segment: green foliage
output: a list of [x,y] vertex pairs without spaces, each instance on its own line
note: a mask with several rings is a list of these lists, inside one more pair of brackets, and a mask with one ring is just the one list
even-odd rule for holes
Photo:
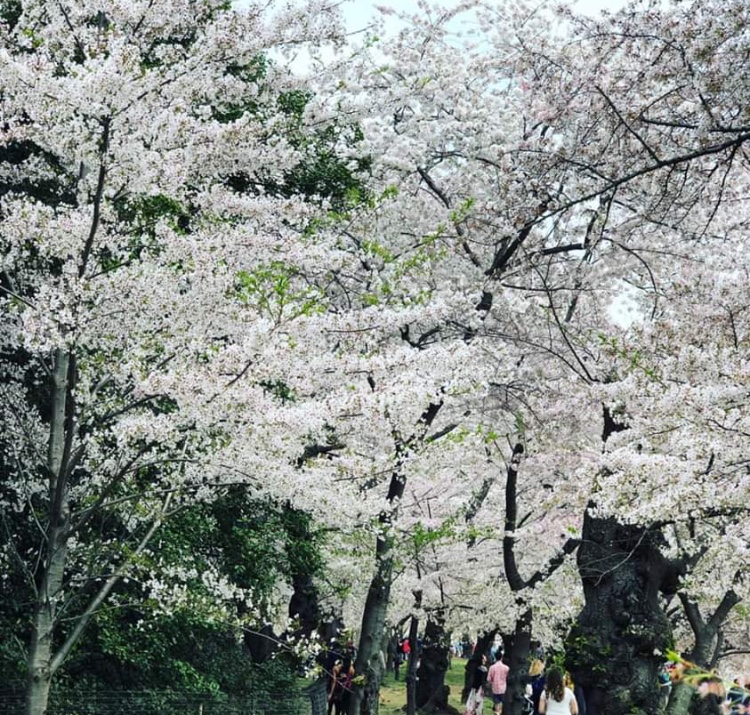
[[617,337],[607,335],[603,333],[598,333],[597,337],[602,348],[608,351],[610,354],[619,358],[627,365],[628,369],[638,372],[642,372],[646,377],[661,384],[663,382],[657,370],[644,362],[644,355],[637,349],[632,349],[620,343]]
[[[154,543],[153,555],[143,554],[136,563],[137,571],[117,587],[109,607],[101,610],[61,672],[56,691],[60,697],[76,701],[75,693],[114,689],[160,691],[167,687],[182,693],[200,694],[215,698],[288,691],[294,681],[297,664],[294,658],[280,659],[261,665],[253,664],[243,650],[242,633],[236,625],[247,618],[246,606],[238,602],[235,618],[223,619],[203,596],[207,595],[199,574],[213,568],[236,585],[253,593],[252,601],[270,616],[278,582],[291,582],[301,575],[312,576],[323,569],[319,535],[314,529],[310,515],[280,505],[250,500],[245,489],[233,488],[212,504],[197,504],[181,510],[163,525]],[[0,671],[6,681],[22,682],[25,677],[25,649],[29,635],[24,622],[32,592],[21,571],[7,570],[3,584],[7,597],[0,600]],[[193,597],[188,606],[166,610],[159,602],[144,600],[139,574],[147,575],[157,557],[160,564],[195,569],[197,576],[185,584]],[[115,540],[111,548],[118,548],[117,535],[122,526],[115,518],[103,516],[90,526]],[[19,515],[17,524],[10,523],[13,513],[4,513],[3,529],[21,528],[26,523]],[[29,534],[29,545],[33,545],[33,533]]]
[[[260,608],[264,617],[271,618],[276,584],[280,581],[290,582],[297,573],[315,574],[322,566],[318,536],[312,532],[309,515],[270,503],[250,500],[242,488],[231,489],[222,497],[210,504],[200,504],[184,509],[164,525],[159,537],[159,558],[164,562],[196,569],[198,574],[210,568],[216,569],[240,588],[251,592],[253,603]],[[190,587],[199,593],[203,586],[198,576],[190,582]]]
[[322,572],[325,566],[321,553],[321,538],[319,533],[315,531],[312,517],[307,513],[297,510],[287,508],[282,510],[280,514],[282,526],[287,537],[285,550],[287,557],[290,577],[294,577],[299,574],[318,574]]
[[169,688],[182,693],[207,694],[218,696],[222,694],[240,695],[265,690],[269,692],[286,689],[294,677],[294,665],[280,660],[261,665],[253,663],[243,651],[242,645],[233,630],[222,624],[213,624],[202,621],[200,615],[183,610],[168,616],[163,615],[147,621],[140,620],[140,613],[130,609],[110,609],[102,613],[87,636],[84,644],[66,666],[61,683],[62,688],[72,687],[86,677],[89,688],[103,687],[139,690]]
[[280,380],[274,381],[261,381],[260,384],[267,392],[277,398],[283,403],[290,402],[294,402],[296,398],[294,391],[290,388],[288,384]]
[[171,228],[181,234],[189,229],[190,210],[174,198],[163,195],[154,195],[150,196],[133,196],[113,201],[118,220],[123,224],[123,230],[130,236],[124,254],[114,255],[105,247],[99,253],[100,264],[104,270],[112,270],[140,259],[143,254],[158,256],[162,249],[156,236],[156,227],[159,221],[166,221]]
[[453,539],[456,536],[455,519],[450,518],[445,521],[437,527],[427,527],[418,521],[410,531],[409,536],[415,551],[418,552],[427,547],[439,543],[439,542]]
[[311,92],[303,90],[293,90],[279,95],[277,102],[278,107],[285,115],[301,120],[304,111],[307,105],[313,96]]
[[603,642],[599,634],[591,632],[583,632],[579,627],[574,626],[565,642],[565,650],[555,654],[556,662],[563,670],[587,671],[597,675],[605,675],[608,670],[608,664],[612,654],[612,649],[610,645]]
[[[293,671],[279,659],[262,664],[252,664],[241,652],[222,649],[215,653],[213,666],[216,671],[225,675],[225,680],[234,682],[234,686],[225,685],[224,689],[186,690],[167,681],[148,687],[124,688],[104,683],[94,675],[83,673],[61,678],[54,689],[51,700],[52,712],[63,712],[69,715],[130,715],[134,712],[164,715],[179,715],[202,712],[215,715],[236,715],[240,713],[273,711],[282,715],[295,715],[303,710],[304,694]],[[182,667],[177,663],[177,671]]]
[[[250,90],[259,86],[263,86],[268,73],[269,63],[268,59],[262,55],[258,55],[246,64],[231,64],[225,69],[226,74],[240,79],[247,84]],[[229,104],[219,107],[213,107],[213,118],[222,123],[228,123],[239,119],[246,114],[256,116],[262,113],[262,102],[255,92],[249,91],[247,99],[238,104]]]
[[12,30],[16,25],[22,12],[22,5],[21,0],[0,0],[0,22],[8,26],[8,30]]
[[463,201],[457,208],[452,210],[450,214],[451,221],[456,224],[458,224],[466,220],[476,202],[476,200],[470,197]]
[[320,289],[303,283],[299,278],[297,270],[282,261],[275,261],[269,264],[258,267],[251,271],[240,271],[235,278],[234,295],[241,303],[252,306],[273,320],[279,321],[317,314],[325,311],[326,305],[325,296]]
[[271,62],[267,57],[259,56],[245,66],[228,66],[227,72],[248,84],[248,96],[240,102],[212,108],[215,120],[226,123],[248,116],[264,125],[266,118],[280,110],[285,119],[284,127],[279,128],[277,124],[261,139],[270,143],[282,140],[287,142],[299,152],[303,159],[280,176],[262,172],[251,175],[241,171],[226,178],[229,187],[240,193],[250,192],[283,197],[302,195],[313,201],[327,201],[334,212],[341,214],[365,200],[368,196],[362,178],[370,169],[373,161],[367,156],[351,159],[340,156],[339,145],[354,147],[364,139],[360,127],[337,123],[333,123],[313,131],[304,126],[304,113],[313,96],[309,90],[297,89],[275,95],[267,81]]

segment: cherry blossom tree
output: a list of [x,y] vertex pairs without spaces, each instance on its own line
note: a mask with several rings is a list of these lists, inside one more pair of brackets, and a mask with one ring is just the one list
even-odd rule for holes
[[[335,12],[324,3],[272,11],[260,3],[235,12],[223,2],[111,2],[101,9],[84,2],[27,2],[4,13],[0,54],[4,84],[2,96],[2,339],[3,507],[28,520],[24,543],[8,538],[2,557],[22,569],[33,596],[28,663],[27,713],[44,713],[52,679],[120,580],[138,571],[147,598],[171,600],[154,550],[160,525],[184,505],[212,499],[227,484],[240,483],[256,493],[288,497],[297,459],[310,435],[323,426],[323,410],[306,410],[302,350],[295,346],[292,325],[317,320],[324,300],[297,276],[337,263],[323,233],[305,233],[317,211],[311,203],[262,191],[262,182],[281,181],[305,155],[289,141],[288,116],[275,98],[300,87],[281,63],[301,45],[339,39]],[[202,579],[217,605],[249,598],[208,572]],[[257,191],[237,192],[228,180],[239,173],[260,177]],[[300,394],[295,403],[281,401],[275,385]],[[271,52],[275,59],[258,75],[259,58]]]
[[[547,640],[580,603],[565,539],[595,530],[601,546],[578,553],[587,608],[613,638],[629,628],[633,672],[652,673],[669,632],[658,592],[676,592],[700,647],[719,638],[706,612],[729,619],[729,604],[744,596],[744,549],[727,556],[715,540],[745,543],[743,421],[744,262],[745,100],[741,81],[747,12],[741,3],[634,7],[598,22],[513,4],[460,3],[449,10],[425,3],[408,28],[384,42],[375,38],[323,65],[317,49],[324,38],[339,39],[332,11],[322,2],[272,12],[260,3],[236,12],[221,2],[174,2],[158,11],[146,0],[97,9],[82,3],[26,3],[2,25],[2,237],[3,503],[38,531],[39,561],[10,539],[2,557],[22,562],[36,599],[29,653],[29,715],[43,712],[52,677],[117,582],[153,559],[154,537],[171,513],[234,484],[303,511],[335,531],[330,582],[348,586],[347,620],[361,622],[357,669],[367,682],[356,689],[351,712],[376,712],[381,640],[388,608],[395,619],[413,611],[416,592],[423,612],[528,639],[530,614]],[[625,672],[606,706],[611,713],[653,701],[652,686]],[[650,608],[640,616],[603,582],[623,559]],[[344,173],[317,182],[314,166],[324,136]],[[304,46],[317,73],[302,84],[282,68]],[[643,574],[658,557],[664,576],[676,562],[688,569],[680,582]],[[217,581],[211,584],[217,603],[248,598]],[[525,454],[520,465],[489,464],[500,453]],[[635,307],[629,326],[618,322],[617,307],[630,300]],[[164,593],[164,573],[146,577],[152,594]],[[323,183],[343,178],[336,198],[326,197]],[[471,35],[456,34],[461,17],[471,17]],[[554,580],[536,578],[558,560]],[[591,570],[603,553],[613,569]],[[650,618],[654,638],[637,632]],[[429,548],[413,552],[420,534]]]
[[[584,384],[594,380],[593,351],[574,343],[572,336],[581,328],[572,322],[579,314],[584,325],[605,313],[601,305],[575,308],[579,296],[589,288],[581,281],[587,263],[580,264],[583,239],[572,243],[564,232],[571,225],[584,234],[588,221],[545,223],[554,214],[534,172],[517,158],[526,143],[525,97],[516,80],[517,32],[531,18],[527,12],[507,13],[509,31],[482,48],[454,44],[446,28],[456,13],[439,13],[413,19],[413,26],[389,43],[361,53],[340,92],[331,97],[320,91],[310,110],[320,122],[342,110],[359,121],[363,129],[365,147],[373,157],[373,179],[386,201],[375,211],[360,212],[346,229],[353,242],[369,252],[365,268],[373,274],[371,299],[382,311],[418,300],[425,308],[412,316],[402,311],[395,317],[391,337],[420,369],[420,379],[434,376],[427,398],[414,402],[427,412],[429,404],[442,404],[440,418],[473,431],[496,429],[499,435],[529,438],[539,425],[551,424],[542,415],[559,418],[561,405],[539,407],[544,391],[534,380],[579,380]],[[484,443],[464,444],[464,470],[453,474],[454,484],[461,474],[462,509],[485,480],[486,458]],[[382,616],[374,628],[365,615],[358,669],[369,667],[382,626]],[[570,422],[571,405],[566,405],[570,431],[593,414],[584,389],[576,393],[586,419]],[[499,591],[483,585],[482,605],[475,609],[490,619],[486,599],[500,601]],[[381,606],[389,600],[387,578],[372,584],[381,597]],[[452,354],[453,371],[439,376],[440,361]],[[485,28],[502,26],[488,9],[482,17]],[[408,435],[421,422],[412,405],[409,412]],[[489,90],[474,86],[476,77],[491,77]],[[600,287],[605,305],[612,288],[607,280]],[[399,481],[414,485],[414,473],[400,473]],[[403,507],[398,514],[400,528],[409,529]],[[595,446],[597,434],[586,428],[587,439]],[[540,486],[546,476],[541,469],[534,476]],[[550,555],[561,546],[558,539],[552,539]],[[411,589],[403,589],[411,608]],[[443,470],[435,460],[431,471]],[[555,462],[550,451],[548,469]]]
[[[652,346],[646,340],[629,347],[638,331],[620,328],[613,319],[613,305],[627,301],[631,291],[640,303],[635,322],[665,329],[659,321],[677,265],[692,276],[715,266],[717,247],[729,245],[729,230],[742,246],[743,218],[733,210],[741,204],[745,184],[743,94],[736,80],[744,39],[744,8],[738,3],[717,9],[682,3],[669,10],[635,6],[603,22],[577,21],[564,12],[560,26],[578,33],[566,40],[549,36],[543,15],[524,10],[478,9],[475,26],[485,33],[474,45],[455,40],[446,25],[452,14],[429,9],[392,42],[363,57],[361,69],[348,80],[345,110],[360,118],[383,184],[399,186],[397,222],[390,235],[417,241],[433,235],[425,217],[440,222],[447,287],[452,276],[482,296],[459,320],[405,331],[405,340],[414,347],[428,348],[461,329],[466,343],[497,336],[506,385],[516,384],[527,369],[544,381],[541,393],[563,379],[578,382],[559,403],[542,408],[549,425],[577,419],[577,430],[568,422],[577,449],[560,450],[538,441],[539,458],[556,477],[550,483],[557,495],[568,494],[570,511],[582,513],[591,496],[590,519],[613,517],[613,528],[631,532],[623,543],[638,544],[644,529],[656,532],[657,553],[669,556],[667,521],[689,519],[690,509],[679,484],[699,473],[662,437],[653,452],[646,452],[644,434],[661,434],[658,421],[674,415],[677,405],[663,404],[659,417],[648,408],[655,388],[633,392],[634,379]],[[714,482],[704,478],[699,504],[710,512],[717,496],[704,493]],[[664,479],[664,462],[675,460],[683,477]],[[634,680],[626,677],[623,702],[636,703]],[[653,647],[641,654],[652,672],[660,656]],[[648,428],[635,429],[633,415],[639,410],[648,417]],[[736,570],[730,569],[730,580],[717,595],[721,599],[735,587]],[[703,470],[716,463],[713,450],[702,449]],[[636,509],[632,498],[643,491],[652,497]],[[656,361],[675,350],[675,335],[670,340]],[[665,488],[673,497],[666,503],[654,497]],[[629,428],[610,435],[613,419]],[[655,594],[647,620],[661,607]],[[694,309],[683,318],[695,325]],[[382,223],[378,236],[389,235]]]
[[[728,299],[743,283],[742,248],[745,240],[744,189],[747,179],[743,88],[735,80],[735,69],[742,61],[746,30],[746,9],[738,3],[709,8],[692,3],[675,3],[673,7],[635,6],[601,23],[581,21],[565,52],[536,55],[529,90],[533,95],[544,141],[533,149],[544,162],[566,166],[566,190],[559,203],[559,210],[606,211],[591,219],[598,235],[594,253],[622,252],[618,275],[639,305],[635,322],[625,334],[600,335],[612,369],[598,389],[620,431],[607,430],[605,457],[581,474],[593,498],[589,525],[609,523],[631,547],[623,552],[638,562],[639,548],[653,537],[660,556],[675,558],[686,573],[677,587],[695,636],[695,652],[706,662],[732,604],[744,597],[740,568],[734,568],[726,547],[743,524],[744,506],[731,501],[743,487],[742,446],[726,419],[733,420],[731,390],[743,388],[730,364],[741,349],[743,298]],[[600,608],[590,626],[602,632],[619,619],[614,631],[638,641],[637,628],[650,628],[636,616],[638,609],[615,595],[610,605],[618,614]],[[620,672],[617,688],[604,687],[610,694],[602,712],[619,712],[613,693],[620,691],[623,703],[635,704],[650,686]],[[656,560],[643,558],[642,585],[656,577]],[[644,662],[651,656],[647,637],[638,647]],[[703,597],[707,616],[700,616],[695,606]],[[598,588],[588,594],[591,603],[602,595]],[[603,573],[593,574],[597,586],[603,584]],[[655,632],[667,633],[665,622]],[[744,563],[744,549],[737,556]]]

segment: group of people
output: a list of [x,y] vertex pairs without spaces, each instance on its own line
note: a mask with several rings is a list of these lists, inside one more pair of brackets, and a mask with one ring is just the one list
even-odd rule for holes
[[[744,715],[750,712],[750,692],[747,688],[745,682],[741,683],[738,678],[727,688],[721,678],[712,674],[708,674],[703,677],[699,677],[695,682],[698,694],[702,702],[701,712],[723,715]],[[681,669],[672,667],[670,678],[676,681],[685,676]]]
[[735,678],[730,684],[714,673],[704,672],[685,659],[678,662],[666,662],[659,677],[662,693],[662,705],[667,706],[672,688],[682,680],[688,680],[692,686],[696,687],[701,703],[698,711],[718,715],[750,715],[750,677]]
[[729,713],[732,715],[739,715],[743,713],[750,713],[750,691],[748,684],[743,680],[742,684],[739,679],[735,679],[726,693],[725,701],[729,707]]
[[328,715],[344,715],[348,710],[349,701],[351,697],[353,681],[355,676],[354,664],[356,657],[356,650],[352,642],[348,642],[343,646],[333,640],[329,647],[322,653],[320,662],[327,681],[327,698],[328,702],[327,711]]
[[337,662],[334,666],[330,676],[328,694],[328,705],[327,714],[331,715],[333,710],[334,715],[344,715],[348,710],[348,706],[352,691],[352,683],[355,673],[353,662],[350,656],[345,656],[343,660]]
[[[531,665],[526,686],[526,712],[530,715],[579,715],[579,709],[572,684],[564,671],[557,667],[551,667],[545,673],[543,661],[535,659]],[[469,692],[464,715],[482,715],[485,696],[492,696],[493,712],[501,715],[507,687],[509,668],[503,661],[502,651],[496,651],[495,662],[488,667],[488,659],[483,654],[481,663],[475,670],[471,688]]]
[[[560,667],[552,666],[545,671],[544,663],[539,657],[531,662],[525,686],[526,715],[586,715],[586,703],[580,688],[576,688],[569,674]],[[507,687],[509,668],[503,661],[502,651],[492,649],[493,664],[488,666],[488,658],[484,654],[474,673],[472,683],[467,699],[464,715],[483,715],[484,699],[491,696],[495,715],[502,715]],[[704,712],[737,714],[750,713],[750,691],[745,682],[738,679],[726,689],[720,678],[707,674],[705,678],[695,680],[698,692],[705,706]],[[671,664],[664,672],[659,684],[664,686],[662,690],[662,708],[666,705],[671,685],[682,677],[681,668]]]

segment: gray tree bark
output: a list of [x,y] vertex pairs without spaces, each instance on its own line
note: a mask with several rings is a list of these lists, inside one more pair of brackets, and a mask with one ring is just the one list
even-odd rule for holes
[[354,686],[349,707],[349,715],[378,715],[378,697],[382,674],[375,665],[375,661],[381,648],[381,641],[390,594],[393,566],[393,538],[384,534],[379,536],[376,545],[376,571],[369,586],[362,619],[359,647],[355,665],[356,676],[364,676],[364,684]]
[[426,434],[442,406],[440,401],[429,405],[421,415],[415,433],[406,440],[396,436],[396,459],[387,496],[388,507],[383,510],[379,516],[380,532],[376,538],[375,561],[375,572],[369,586],[362,618],[359,647],[355,664],[356,676],[365,678],[361,684],[355,682],[349,705],[348,715],[377,715],[379,700],[378,696],[382,677],[380,662],[386,615],[390,599],[394,560],[394,539],[391,533],[391,526],[397,515],[399,502],[403,496],[407,480],[404,471],[411,450],[424,440]]
[[67,547],[69,520],[69,510],[65,460],[70,373],[74,367],[69,353],[63,349],[58,349],[55,354],[52,372],[52,392],[51,415],[47,459],[49,512],[46,533],[43,574],[39,587],[35,595],[36,601],[32,625],[32,633],[27,662],[28,676],[26,700],[26,715],[44,715],[47,709],[51,683],[55,668],[53,661],[53,640],[67,557]]
[[512,592],[516,595],[516,605],[523,608],[512,633],[503,635],[505,655],[504,659],[509,668],[507,686],[503,706],[503,715],[522,715],[525,699],[525,688],[527,680],[533,621],[533,612],[527,605],[524,592],[550,577],[562,565],[565,556],[573,552],[578,546],[578,539],[568,539],[560,552],[550,559],[543,569],[538,570],[527,579],[523,578],[518,568],[515,556],[515,532],[519,523],[517,494],[518,488],[518,466],[524,450],[521,444],[517,443],[514,448],[506,475],[505,498],[505,535],[503,541],[503,559],[505,576]]

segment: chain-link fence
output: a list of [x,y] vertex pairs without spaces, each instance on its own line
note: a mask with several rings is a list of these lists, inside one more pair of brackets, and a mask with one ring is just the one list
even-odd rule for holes
[[[322,715],[325,711],[325,686],[317,683],[303,690],[287,692],[250,694],[244,697],[189,695],[168,691],[99,691],[77,692],[74,697],[58,693],[51,696],[47,714],[52,715]],[[0,690],[0,714],[5,715],[23,715],[25,706],[23,692],[19,689]]]

